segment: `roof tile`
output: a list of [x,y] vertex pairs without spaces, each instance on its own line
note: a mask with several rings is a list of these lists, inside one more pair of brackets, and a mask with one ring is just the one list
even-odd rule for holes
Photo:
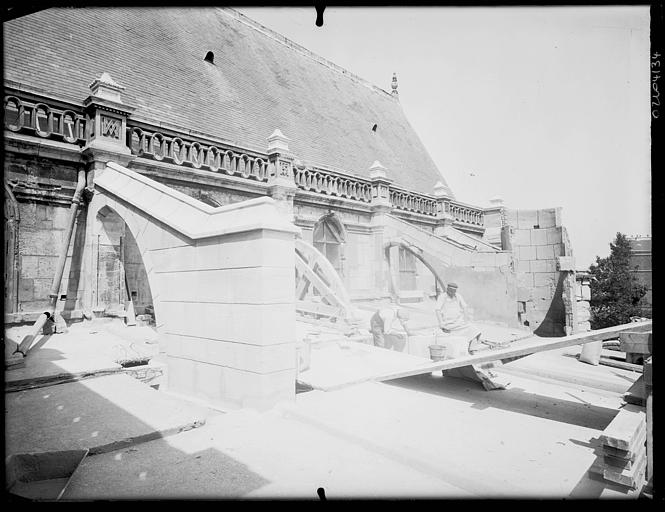
[[[4,22],[5,79],[58,93],[80,102],[90,94],[88,85],[105,71],[124,88],[123,101],[137,107],[134,115],[160,122],[167,122],[256,149],[267,148],[267,138],[277,127],[291,140],[290,148],[304,163],[326,165],[368,178],[372,161],[381,160],[396,185],[431,194],[436,181],[445,181],[407,119],[398,101],[386,92],[370,86],[298,49],[296,45],[280,36],[281,42],[239,19],[238,13],[228,9],[208,8],[54,8]],[[214,51],[214,66],[203,60],[208,51]],[[371,129],[375,123],[379,126],[375,133]]]

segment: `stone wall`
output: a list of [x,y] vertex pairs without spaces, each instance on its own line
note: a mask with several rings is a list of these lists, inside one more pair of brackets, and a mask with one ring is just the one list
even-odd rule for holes
[[387,239],[396,238],[417,247],[422,255],[441,277],[444,282],[456,282],[459,287],[459,292],[474,311],[476,321],[488,321],[516,327],[518,321],[516,309],[517,298],[515,273],[511,269],[513,255],[509,252],[496,250],[489,247],[482,247],[487,252],[481,252],[454,241],[420,230],[401,221],[391,218],[387,230]]
[[[221,208],[213,208],[120,166],[111,164],[94,178],[97,192],[89,205],[88,221],[120,217],[132,233],[144,263],[152,296],[161,350],[165,353],[168,366],[168,388],[172,392],[200,398],[222,407],[249,407],[264,409],[279,401],[292,399],[295,392],[295,320],[294,297],[295,263],[294,236],[297,231],[278,211],[272,199],[261,198]],[[89,255],[94,254],[94,239],[98,233],[92,233],[86,248]],[[113,225],[107,231],[116,232]]]
[[[7,152],[5,156],[5,177],[15,197],[18,214],[16,225],[16,236],[18,240],[18,248],[15,265],[16,275],[12,276],[18,282],[10,284],[16,286],[15,302],[6,308],[5,322],[33,322],[50,304],[49,295],[59,256],[62,250],[70,215],[70,206],[76,183],[78,168],[75,164],[53,161],[45,158],[27,157]],[[83,207],[72,235],[59,292],[58,309],[63,311],[64,318],[81,318],[79,284],[83,239],[85,232],[85,212]]]
[[591,292],[589,276],[580,274],[577,274],[576,279],[575,291],[576,305],[576,318],[577,322],[576,327],[576,332],[585,332],[591,330],[590,320],[591,316],[590,306]]
[[508,228],[508,243],[514,255],[517,284],[517,297],[520,322],[541,336],[565,336],[566,312],[563,297],[565,276],[557,270],[557,258],[561,256],[571,256],[572,253],[565,228],[561,224],[561,208],[538,210],[506,210],[505,215]]

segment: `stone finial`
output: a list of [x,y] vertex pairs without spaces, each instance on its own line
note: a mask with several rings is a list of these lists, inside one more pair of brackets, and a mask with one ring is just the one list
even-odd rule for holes
[[495,197],[490,198],[489,203],[494,207],[500,207],[504,206],[504,201],[502,197],[498,196],[493,196]]
[[268,153],[279,152],[288,152],[289,148],[288,144],[289,140],[279,129],[275,129],[273,133],[268,137]]
[[104,72],[101,76],[93,81],[89,86],[93,96],[119,103],[122,103],[120,93],[126,89],[114,81],[108,73]]
[[392,81],[391,86],[392,90],[391,94],[395,96],[398,96],[398,90],[397,92],[398,84],[396,74],[397,73],[393,73]]
[[449,197],[448,188],[440,181],[439,181],[435,184],[434,189],[434,196],[437,198],[445,198]]
[[386,174],[387,169],[376,159],[370,168],[370,179],[383,178],[387,178],[387,172]]

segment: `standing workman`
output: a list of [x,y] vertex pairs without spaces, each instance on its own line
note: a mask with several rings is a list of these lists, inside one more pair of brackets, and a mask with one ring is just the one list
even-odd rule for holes
[[407,311],[395,304],[390,304],[378,309],[373,315],[370,320],[370,330],[373,334],[374,346],[402,352],[406,344],[408,336],[412,333],[408,327],[409,315]]

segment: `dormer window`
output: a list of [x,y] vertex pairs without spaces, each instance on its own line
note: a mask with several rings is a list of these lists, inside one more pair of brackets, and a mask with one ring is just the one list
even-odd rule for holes
[[214,54],[212,51],[208,51],[204,59],[207,62],[214,64]]

